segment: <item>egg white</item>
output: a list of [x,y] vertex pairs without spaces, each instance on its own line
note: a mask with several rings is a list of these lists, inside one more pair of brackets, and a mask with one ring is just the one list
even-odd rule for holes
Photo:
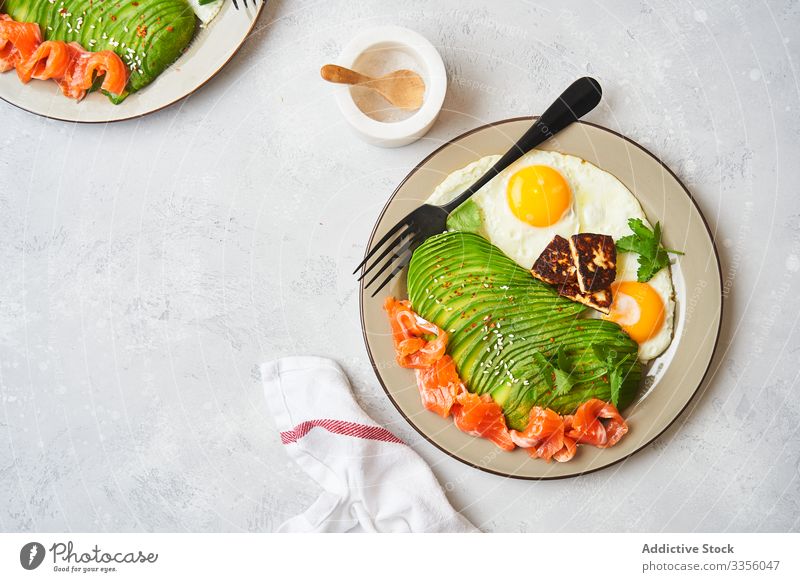
[[[610,235],[616,240],[631,233],[628,223],[629,218],[638,218],[652,228],[639,202],[626,186],[613,175],[578,157],[549,151],[532,150],[502,172],[471,198],[481,210],[482,224],[481,234],[522,267],[529,269],[556,233],[566,238],[579,232],[586,232]],[[512,212],[507,203],[506,186],[511,175],[528,165],[547,165],[557,170],[567,180],[573,195],[572,206],[555,225],[538,228],[519,220]],[[664,324],[654,336],[639,345],[639,359],[649,361],[664,352],[670,344],[673,335],[675,303],[670,267],[661,270],[648,282],[662,300],[666,310]],[[501,156],[486,156],[448,175],[428,198],[427,203],[441,205],[453,199],[488,170]],[[616,282],[637,281],[638,255],[634,253],[618,253]],[[590,309],[586,312],[588,317],[601,317],[600,313]]]
[[218,14],[223,4],[223,0],[216,0],[216,1],[201,5],[199,0],[188,0],[191,7],[204,26],[212,21]]

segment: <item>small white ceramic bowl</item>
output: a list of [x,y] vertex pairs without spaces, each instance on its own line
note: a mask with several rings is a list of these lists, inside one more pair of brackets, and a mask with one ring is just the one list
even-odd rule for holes
[[405,60],[397,62],[414,63],[397,68],[411,68],[425,80],[426,90],[422,107],[401,121],[380,121],[368,115],[358,107],[354,98],[354,90],[367,90],[342,85],[335,87],[337,101],[342,114],[357,134],[367,142],[383,147],[399,147],[416,141],[430,129],[441,111],[447,87],[446,71],[440,55],[433,45],[421,35],[411,30],[395,26],[382,26],[363,31],[348,43],[337,60],[337,64],[367,74],[387,74],[389,70],[382,72],[357,69],[366,57],[372,62],[379,62],[382,52],[386,52],[386,63],[392,63],[391,58],[400,56]]

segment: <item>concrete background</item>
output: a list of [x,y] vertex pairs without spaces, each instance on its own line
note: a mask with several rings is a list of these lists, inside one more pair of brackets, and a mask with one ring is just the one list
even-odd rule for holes
[[[800,523],[800,401],[797,397],[800,348],[796,289],[800,286],[800,178],[797,74],[800,10],[798,2],[563,2],[358,2],[271,1],[241,53],[204,90],[175,106],[137,121],[101,126],[82,126],[41,119],[0,102],[0,529],[4,531],[269,531],[313,502],[319,492],[283,451],[262,395],[257,364],[283,354],[331,355],[343,364],[365,409],[429,460],[454,505],[478,526],[489,531],[797,531]],[[539,112],[567,84],[582,74],[596,75],[606,89],[604,104],[588,118],[633,137],[664,159],[691,188],[716,234],[728,292],[722,338],[712,377],[686,414],[656,443],[618,467],[573,480],[539,483],[506,480],[462,466],[419,438],[387,401],[368,364],[360,333],[355,280],[350,275],[381,206],[408,170],[439,144],[486,121]],[[438,46],[447,65],[450,85],[442,116],[426,139],[397,151],[365,145],[347,131],[329,90],[316,73],[359,29],[388,22],[414,28]]]

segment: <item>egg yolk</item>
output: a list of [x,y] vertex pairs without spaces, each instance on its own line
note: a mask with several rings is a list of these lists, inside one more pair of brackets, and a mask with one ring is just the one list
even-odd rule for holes
[[517,218],[535,227],[544,227],[552,225],[559,221],[571,204],[571,190],[565,178],[557,171],[549,166],[539,165],[523,167],[510,177],[507,187],[507,198],[510,209]]
[[665,318],[665,307],[661,297],[650,284],[633,281],[624,281],[612,284],[613,299],[610,309],[610,313],[604,318],[617,323],[627,332],[634,341],[641,344],[653,337],[663,326]]

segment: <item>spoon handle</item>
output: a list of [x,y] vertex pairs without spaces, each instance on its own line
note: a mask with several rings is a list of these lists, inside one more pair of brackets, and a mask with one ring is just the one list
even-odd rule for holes
[[326,64],[321,68],[320,73],[324,80],[334,83],[351,85],[368,83],[372,81],[372,78],[341,66],[330,64]]

